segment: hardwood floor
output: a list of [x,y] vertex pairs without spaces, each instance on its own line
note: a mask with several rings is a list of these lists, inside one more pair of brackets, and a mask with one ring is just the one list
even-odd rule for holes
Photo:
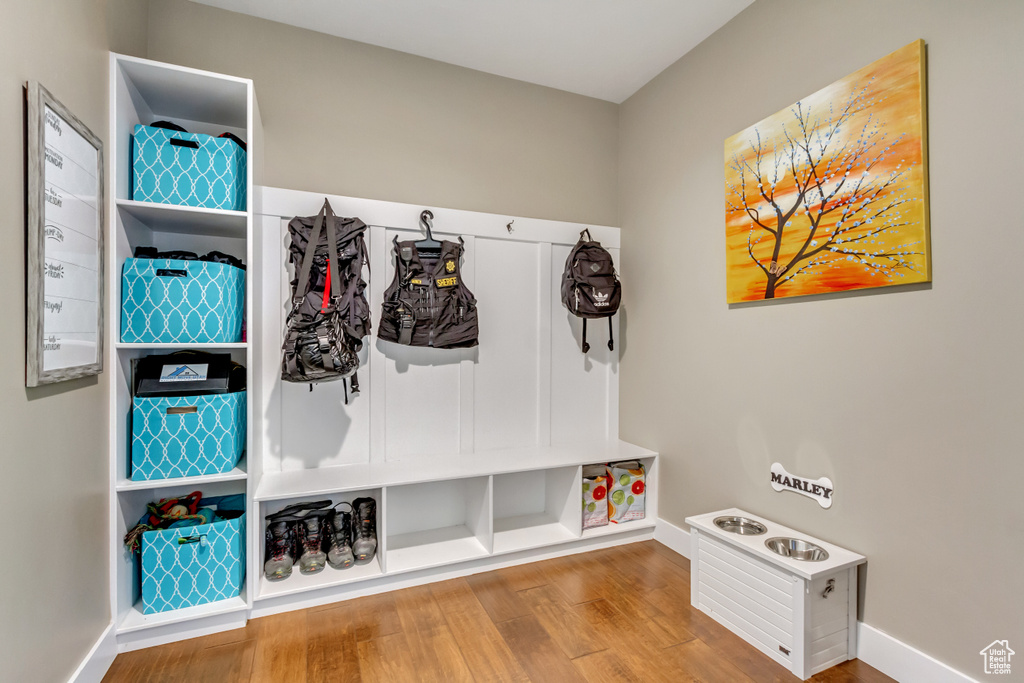
[[[501,681],[610,682],[797,682],[797,678],[689,604],[689,561],[658,542],[648,541],[476,575],[249,621],[246,628],[119,655],[103,681],[114,682],[339,682]],[[893,680],[855,659],[814,676],[818,683],[874,683]]]

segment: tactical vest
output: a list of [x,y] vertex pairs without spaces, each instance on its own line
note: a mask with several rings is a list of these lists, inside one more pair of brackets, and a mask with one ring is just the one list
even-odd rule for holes
[[442,241],[440,255],[435,257],[420,252],[413,241],[398,242],[396,237],[394,250],[396,266],[394,280],[385,292],[378,335],[380,339],[406,345],[440,348],[462,348],[478,346],[478,322],[475,297],[463,283],[459,264],[463,249],[461,243]]

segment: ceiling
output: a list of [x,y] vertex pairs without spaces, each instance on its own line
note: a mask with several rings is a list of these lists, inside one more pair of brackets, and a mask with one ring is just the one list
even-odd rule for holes
[[200,3],[367,43],[485,72],[620,103],[748,6],[754,0],[193,0]]

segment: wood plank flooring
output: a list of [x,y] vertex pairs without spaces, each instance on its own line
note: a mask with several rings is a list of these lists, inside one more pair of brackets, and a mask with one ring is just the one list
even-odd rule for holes
[[[119,655],[104,679],[106,683],[129,682],[203,683],[264,682],[312,683],[493,681],[536,682],[641,682],[768,683],[797,682],[798,678],[690,605],[689,561],[657,542],[647,541],[475,575],[250,621],[245,628]],[[855,659],[814,676],[817,683],[876,683],[893,680]]]

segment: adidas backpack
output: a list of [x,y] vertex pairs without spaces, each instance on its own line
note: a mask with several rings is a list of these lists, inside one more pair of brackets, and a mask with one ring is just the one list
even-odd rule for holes
[[591,347],[587,341],[587,319],[607,317],[609,325],[608,350],[614,350],[611,318],[619,308],[621,296],[621,288],[610,253],[597,242],[592,240],[589,230],[580,232],[580,239],[571,250],[567,259],[562,279],[561,290],[562,303],[571,313],[583,319],[582,352],[587,353]]

